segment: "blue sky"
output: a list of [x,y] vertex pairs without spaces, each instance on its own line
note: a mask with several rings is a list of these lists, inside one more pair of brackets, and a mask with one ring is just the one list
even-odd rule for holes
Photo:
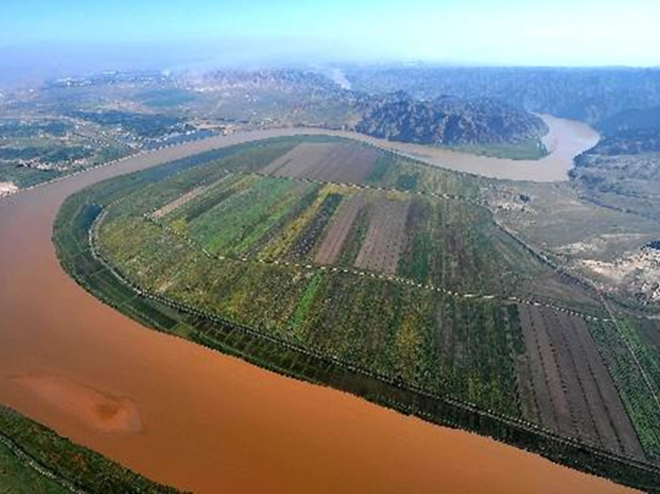
[[324,61],[378,61],[411,60],[448,63],[536,65],[660,65],[660,0],[547,0],[543,2],[532,0],[410,0],[406,1],[340,0],[329,1],[285,0],[228,1],[220,0],[171,1],[167,0],[6,0],[0,19],[0,47],[33,44],[105,45],[122,47],[159,44],[178,45],[180,50],[202,48],[207,52],[231,53],[234,58],[318,58]]

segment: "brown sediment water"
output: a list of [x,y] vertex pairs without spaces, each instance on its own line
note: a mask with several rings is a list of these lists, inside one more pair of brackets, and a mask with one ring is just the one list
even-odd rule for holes
[[107,178],[208,149],[243,141],[309,131],[288,130],[263,132],[197,142],[136,157],[0,200],[0,401],[67,436],[155,480],[197,492],[286,493],[519,492],[551,493],[558,492],[607,493],[627,491],[618,485],[552,463],[540,457],[473,434],[435,426],[377,406],[347,394],[283,377],[183,340],[149,330],[108,307],[80,288],[60,269],[51,240],[52,225],[63,199],[85,186]]
[[137,408],[132,400],[128,398],[109,395],[89,386],[61,376],[37,373],[9,378],[17,381],[18,385],[33,393],[36,398],[42,400],[45,406],[56,408],[67,415],[75,417],[83,424],[103,432],[112,433],[142,432],[142,426]]

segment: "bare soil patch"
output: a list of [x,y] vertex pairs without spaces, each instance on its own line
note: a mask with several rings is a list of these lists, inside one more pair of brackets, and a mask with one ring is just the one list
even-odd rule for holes
[[611,378],[598,353],[585,321],[580,317],[572,316],[549,309],[520,304],[519,310],[524,336],[527,356],[531,371],[533,392],[540,419],[543,426],[569,436],[577,437],[587,443],[630,456],[645,458],[640,443],[615,388]]
[[193,189],[179,197],[152,213],[152,216],[157,219],[162,217],[177,209],[190,201],[204,192],[208,188],[205,186],[201,186]]
[[369,227],[361,249],[355,261],[355,267],[375,271],[380,271],[390,274],[396,274],[399,258],[406,245],[406,222],[410,201],[402,201],[379,199],[374,205]]
[[320,264],[333,264],[338,261],[344,244],[357,217],[364,204],[364,198],[362,194],[357,194],[346,200],[344,200],[336,214],[333,222],[327,230],[325,235],[315,256],[314,261]]
[[376,150],[365,146],[351,143],[302,143],[264,168],[263,173],[284,177],[298,178],[341,183],[362,183],[372,167],[378,155]]

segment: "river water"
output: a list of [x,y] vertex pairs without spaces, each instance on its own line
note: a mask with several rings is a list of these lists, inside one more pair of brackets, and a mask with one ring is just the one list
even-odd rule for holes
[[176,338],[149,330],[104,305],[75,284],[59,267],[51,241],[52,225],[62,201],[75,191],[100,180],[215,147],[260,138],[299,132],[294,129],[212,139],[146,154],[0,200],[0,401],[69,437],[153,479],[195,492],[298,493],[506,492],[543,493],[566,492],[597,493],[625,492],[621,486],[553,464],[542,458],[473,434],[443,428],[381,408],[355,397],[334,390],[289,379]]

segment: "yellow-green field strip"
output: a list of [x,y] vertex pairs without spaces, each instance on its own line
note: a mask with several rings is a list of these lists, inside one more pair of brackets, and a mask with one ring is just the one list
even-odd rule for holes
[[[451,297],[486,301],[491,300],[499,300],[503,302],[524,304],[552,309],[569,315],[581,317],[590,321],[611,321],[611,319],[597,317],[543,302],[529,300],[513,296],[504,297],[492,294],[460,293],[434,285],[418,283],[409,279],[397,276],[340,267],[290,262],[277,260],[269,261],[262,258],[234,257],[213,254],[190,238],[170,228],[153,216],[153,211],[143,215],[144,219],[156,225],[168,233],[183,240],[192,247],[200,251],[208,258],[222,261],[226,260],[245,263],[254,262],[266,265],[278,265],[312,271],[320,271],[345,274],[372,278],[444,294]],[[281,179],[285,179],[321,185],[331,185],[353,189],[359,191],[370,191],[405,194],[412,196],[422,196],[437,199],[459,201],[488,209],[484,201],[468,198],[462,196],[421,191],[412,192],[404,190],[345,183],[322,181],[306,178],[284,177],[275,177]],[[255,173],[237,173],[225,169],[224,172],[228,175],[248,175],[275,178],[271,175]]]

